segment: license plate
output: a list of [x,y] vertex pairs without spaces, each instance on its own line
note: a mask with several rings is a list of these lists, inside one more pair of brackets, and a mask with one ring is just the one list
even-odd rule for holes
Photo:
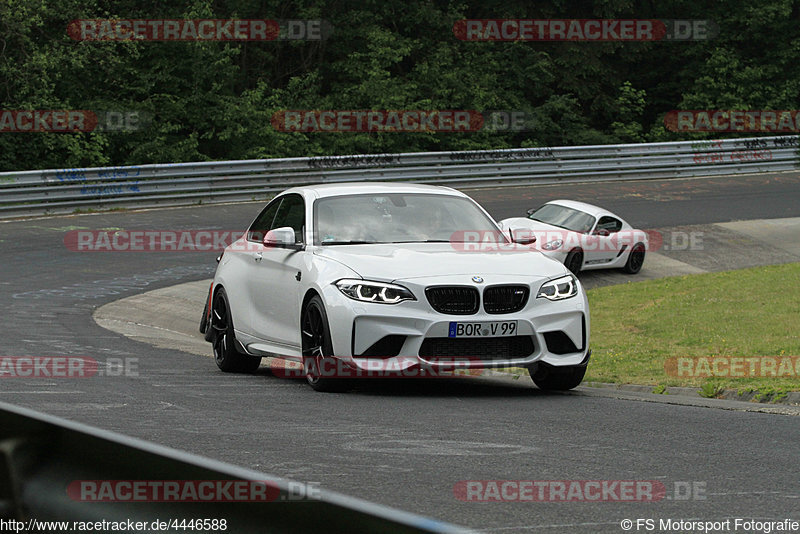
[[517,329],[517,321],[498,321],[496,322],[450,322],[448,337],[452,338],[473,337],[506,337],[516,335]]

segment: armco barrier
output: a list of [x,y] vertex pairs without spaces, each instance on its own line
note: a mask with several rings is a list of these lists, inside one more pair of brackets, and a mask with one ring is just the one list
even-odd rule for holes
[[798,136],[783,136],[642,144],[554,147],[474,151],[384,154],[143,165],[120,167],[60,169],[0,173],[0,218],[61,213],[120,207],[146,207],[262,199],[291,186],[316,183],[340,183],[356,181],[402,181],[447,185],[461,188],[620,180],[630,180],[789,171],[798,169]]
[[[458,527],[317,488],[312,497],[306,485],[247,470],[6,404],[0,402],[0,516],[6,531],[10,522],[56,521],[81,522],[141,522],[150,525],[153,521],[219,519],[226,520],[226,529],[194,528],[185,529],[147,528],[146,532],[163,530],[170,532],[193,531],[245,533],[352,532],[396,533],[467,532]],[[125,491],[126,501],[115,502],[99,499],[100,491],[91,494],[94,499],[76,498],[86,494],[74,489],[82,480],[101,487],[102,481],[120,482],[139,481],[214,481],[224,485],[225,481],[255,481],[268,483],[272,499],[268,502],[246,502],[231,490],[233,497],[225,502],[194,501],[149,502],[130,497],[131,492]],[[30,528],[19,531],[59,531],[55,529]],[[60,531],[73,532],[80,529],[67,528]],[[265,443],[265,456],[270,446]]]

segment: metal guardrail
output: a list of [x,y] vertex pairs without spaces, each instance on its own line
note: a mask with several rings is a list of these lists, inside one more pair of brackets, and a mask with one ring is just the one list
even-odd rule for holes
[[[226,520],[226,529],[204,529],[209,532],[258,533],[336,532],[413,533],[433,533],[468,532],[460,527],[320,489],[318,495],[303,494],[307,484],[297,483],[203,458],[0,402],[0,518],[6,531],[57,531],[57,528],[7,528],[10,521],[21,521],[30,527],[32,521],[107,522],[140,522],[151,525],[155,520],[213,518]],[[76,496],[86,495],[73,489],[83,482],[94,484],[127,482],[125,481],[204,482],[248,481],[269,484],[271,502],[247,502],[234,498],[227,502],[207,501],[150,502],[158,499],[114,501],[101,491],[92,492],[89,502]],[[149,528],[144,531],[189,531],[202,529],[185,529]],[[60,531],[72,532],[77,529],[67,528]]]
[[263,199],[291,186],[318,183],[339,183],[357,181],[401,181],[447,185],[461,188],[599,181],[631,180],[788,171],[798,169],[798,136],[782,136],[703,141],[447,152],[409,153],[163,164],[117,167],[58,169],[0,173],[0,217],[68,213],[80,210],[98,210],[119,207],[147,207]]

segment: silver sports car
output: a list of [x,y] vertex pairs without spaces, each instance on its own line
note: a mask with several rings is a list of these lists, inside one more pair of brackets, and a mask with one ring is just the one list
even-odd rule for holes
[[565,265],[575,275],[582,270],[620,268],[630,274],[638,273],[642,267],[649,242],[647,232],[635,229],[620,217],[602,208],[586,203],[568,200],[553,200],[536,209],[529,210],[527,217],[508,218],[500,221],[501,226],[517,235],[525,234],[528,238],[535,238],[534,248]]

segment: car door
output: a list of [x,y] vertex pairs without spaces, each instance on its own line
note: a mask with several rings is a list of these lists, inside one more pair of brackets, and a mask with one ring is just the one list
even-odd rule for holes
[[610,216],[602,216],[598,220],[591,234],[591,239],[586,248],[584,265],[587,267],[608,263],[614,260],[619,252],[616,248],[617,236],[615,235],[622,227],[622,222],[617,218]]
[[[255,336],[266,341],[296,348],[300,346],[300,285],[304,251],[274,246],[264,246],[263,241],[255,246],[252,254],[253,268],[248,283],[252,304],[251,321]],[[295,243],[303,243],[305,222],[305,202],[300,194],[289,194],[283,196],[268,230],[284,227],[291,227],[295,232]]]
[[249,337],[255,335],[255,329],[252,323],[254,305],[256,301],[250,281],[256,276],[257,272],[256,254],[262,245],[264,236],[271,226],[282,200],[277,198],[266,206],[255,219],[248,229],[245,235],[246,244],[226,253],[226,260],[229,264],[226,269],[230,276],[225,286],[231,308],[237,336],[246,343]]

